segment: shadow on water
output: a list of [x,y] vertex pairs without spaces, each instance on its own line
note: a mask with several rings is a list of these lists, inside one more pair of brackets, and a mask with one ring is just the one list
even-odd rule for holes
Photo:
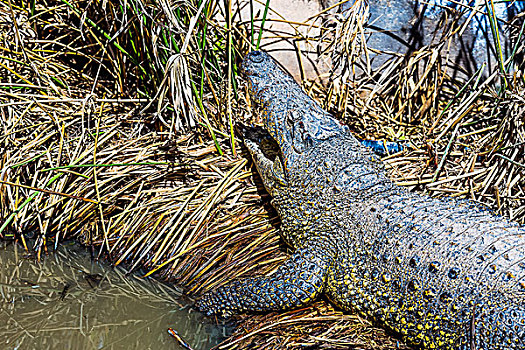
[[194,349],[208,349],[219,343],[227,334],[226,326],[219,326],[205,323],[202,316],[193,310],[185,303],[176,289],[153,280],[146,280],[133,276],[126,276],[122,271],[91,260],[89,253],[83,248],[71,243],[61,247],[57,252],[48,256],[40,263],[28,256],[25,251],[14,244],[0,242],[0,348],[5,349],[183,349],[166,331],[171,327]]

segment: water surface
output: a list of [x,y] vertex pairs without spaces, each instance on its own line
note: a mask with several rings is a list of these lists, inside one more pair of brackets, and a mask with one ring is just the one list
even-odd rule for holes
[[102,263],[93,261],[86,250],[76,245],[67,244],[38,262],[15,244],[0,242],[0,349],[183,349],[176,340],[167,334],[167,328],[173,328],[194,350],[209,349],[225,337],[226,329],[203,322],[202,316],[187,306],[176,289],[153,280],[146,280],[133,276],[126,276],[120,268],[113,269]]

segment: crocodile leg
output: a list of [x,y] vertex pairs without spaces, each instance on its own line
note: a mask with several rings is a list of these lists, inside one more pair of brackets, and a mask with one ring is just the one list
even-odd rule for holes
[[322,292],[330,262],[326,255],[314,250],[310,246],[298,250],[270,276],[249,278],[236,281],[204,295],[196,304],[197,308],[208,315],[219,314],[226,317],[238,312],[258,312],[289,309],[305,305],[313,300]]

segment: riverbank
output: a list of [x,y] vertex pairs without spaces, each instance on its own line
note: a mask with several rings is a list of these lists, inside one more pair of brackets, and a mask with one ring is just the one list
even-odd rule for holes
[[203,322],[201,315],[193,311],[181,295],[180,291],[170,286],[151,279],[142,279],[138,274],[126,275],[123,268],[113,268],[103,261],[93,261],[89,250],[72,241],[62,243],[57,250],[38,261],[19,246],[2,241],[0,245],[0,291],[0,343],[3,349],[147,349],[176,348],[176,341],[164,330],[174,328],[194,350],[206,350],[219,343],[226,332],[226,327]]

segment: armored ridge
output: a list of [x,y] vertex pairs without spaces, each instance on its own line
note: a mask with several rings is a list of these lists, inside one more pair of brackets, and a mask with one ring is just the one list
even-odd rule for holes
[[264,127],[245,130],[245,141],[272,201],[282,220],[281,235],[295,249],[295,253],[271,276],[239,280],[203,296],[196,306],[208,314],[230,315],[237,312],[283,310],[307,304],[323,293],[340,308],[365,315],[384,327],[400,334],[405,342],[426,349],[525,349],[525,228],[477,207],[472,202],[450,199],[436,199],[411,193],[393,184],[387,177],[381,163],[349,133],[347,128],[324,111],[264,52],[254,51],[245,58],[242,68],[250,84],[251,92],[260,109]]

